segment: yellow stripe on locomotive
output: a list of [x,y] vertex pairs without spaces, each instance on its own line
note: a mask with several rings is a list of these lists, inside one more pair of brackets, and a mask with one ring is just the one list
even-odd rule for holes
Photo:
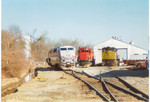
[[116,52],[114,51],[109,50],[102,52],[102,59],[116,59]]

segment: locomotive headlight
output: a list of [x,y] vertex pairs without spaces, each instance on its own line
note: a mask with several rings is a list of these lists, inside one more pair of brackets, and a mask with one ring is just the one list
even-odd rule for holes
[[65,59],[63,59],[60,61],[65,62]]

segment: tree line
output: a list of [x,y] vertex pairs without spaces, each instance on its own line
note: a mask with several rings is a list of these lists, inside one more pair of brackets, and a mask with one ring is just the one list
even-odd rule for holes
[[[29,59],[28,61],[25,57],[25,43],[24,41],[22,32],[19,26],[13,25],[11,26],[10,26],[8,30],[2,30],[1,33],[2,38],[1,42],[2,68],[2,75],[3,77],[3,72],[5,72],[6,76],[12,77],[19,76],[18,73],[22,73],[20,72],[24,70],[22,69],[28,69],[29,67]],[[41,34],[40,36],[36,36],[36,30],[34,30],[33,33],[25,34],[29,36],[30,36],[32,40],[31,39],[30,45],[29,45],[31,49],[30,50],[31,53],[30,60],[44,62],[48,55],[48,51],[53,48],[55,48],[61,46],[68,45],[73,46],[77,49],[80,47],[84,47],[84,46],[93,48],[92,47],[92,44],[86,44],[79,39],[72,39],[74,40],[68,39],[60,39],[56,41],[51,40],[46,36],[49,34],[45,33]],[[25,66],[28,66],[28,68],[25,68]]]

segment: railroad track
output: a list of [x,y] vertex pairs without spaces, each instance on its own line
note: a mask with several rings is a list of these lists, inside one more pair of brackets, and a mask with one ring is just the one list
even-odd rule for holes
[[[106,81],[105,82],[109,84],[108,86],[111,87],[109,89],[111,90],[112,89],[111,86],[113,86],[119,90],[124,91],[124,92],[129,94],[133,96],[135,97],[133,98],[132,97],[128,97],[129,100],[131,98],[131,100],[137,100],[135,99],[134,98],[138,98],[140,100],[148,101],[149,97],[149,96],[144,93],[131,85],[122,79],[117,76],[114,76],[117,78],[110,78],[112,79],[104,78],[102,79]],[[122,100],[122,98],[119,99]],[[117,91],[116,92],[117,94]]]
[[70,70],[62,70],[66,73],[69,74],[85,83],[88,87],[96,92],[103,100],[108,102],[112,101],[117,102],[144,102],[144,101],[148,102],[149,98],[149,96],[132,86],[120,78],[116,76],[116,78],[106,79],[101,77],[103,76],[100,76],[100,78],[91,76],[88,74],[84,72],[81,73],[81,72],[74,71],[69,69]]

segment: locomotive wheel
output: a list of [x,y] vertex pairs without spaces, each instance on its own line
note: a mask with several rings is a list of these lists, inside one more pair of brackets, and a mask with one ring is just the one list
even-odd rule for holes
[[48,65],[52,66],[51,63],[48,63]]
[[48,63],[48,58],[46,58],[46,62]]
[[60,64],[56,64],[56,68],[59,69],[61,68]]
[[89,64],[85,67],[90,67],[90,64]]
[[60,64],[55,64],[53,67],[54,70],[60,70],[62,68],[58,65]]
[[92,62],[89,64],[89,68],[90,67],[93,65]]

